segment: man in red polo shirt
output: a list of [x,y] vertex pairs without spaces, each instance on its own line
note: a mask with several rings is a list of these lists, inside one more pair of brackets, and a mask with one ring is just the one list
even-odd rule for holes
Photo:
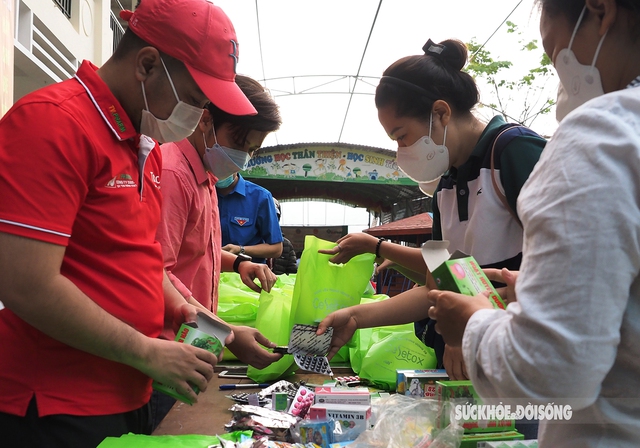
[[160,217],[161,194],[160,189],[161,154],[154,139],[164,142],[181,140],[192,133],[208,100],[233,115],[255,114],[255,110],[234,82],[238,47],[234,29],[226,14],[207,0],[144,0],[134,13],[123,12],[130,25],[114,55],[99,69],[86,60],[72,79],[41,89],[19,100],[0,122],[0,298],[6,307],[0,313],[0,437],[6,446],[69,447],[94,447],[106,437],[132,432],[149,433],[148,405],[153,378],[196,400],[191,384],[205,390],[217,360],[214,355],[202,349],[157,338],[164,327],[195,319],[195,309],[174,289],[163,270],[162,252],[155,236]]

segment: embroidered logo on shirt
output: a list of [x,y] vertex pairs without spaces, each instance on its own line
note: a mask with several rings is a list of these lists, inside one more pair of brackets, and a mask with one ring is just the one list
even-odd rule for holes
[[234,217],[233,219],[238,225],[243,226],[247,223],[249,222],[249,218],[243,217]]
[[133,179],[131,175],[125,173],[118,175],[111,179],[104,187],[111,188],[132,188],[137,187],[137,183]]
[[110,105],[108,109],[111,114],[113,117],[118,127],[121,132],[125,132],[126,128],[123,123],[114,105]]
[[153,182],[156,188],[160,189],[160,176],[155,174],[151,170],[150,174]]
[[477,191],[476,195],[478,195],[482,193],[482,188],[481,188]]

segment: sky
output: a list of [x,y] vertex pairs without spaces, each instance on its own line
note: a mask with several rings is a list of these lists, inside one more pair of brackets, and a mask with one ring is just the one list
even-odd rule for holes
[[[269,89],[279,105],[283,123],[279,131],[268,136],[262,146],[317,142],[336,142],[357,144],[396,150],[396,145],[387,136],[378,121],[373,94],[384,69],[401,57],[423,53],[421,48],[429,38],[435,42],[451,38],[482,43],[488,40],[486,47],[494,57],[511,61],[515,65],[502,77],[510,79],[518,77],[539,63],[542,52],[538,29],[539,14],[532,0],[450,0],[446,1],[418,0],[215,0],[233,22],[238,38],[240,55],[237,72],[258,79]],[[350,225],[350,231],[368,227],[368,214],[362,210],[330,204],[323,209],[316,204],[282,202],[283,213],[281,225]],[[542,134],[551,135],[555,129],[555,120],[552,113],[534,120],[530,127]],[[506,111],[517,118],[525,100],[515,91],[511,100],[505,91],[500,96],[509,103]],[[482,102],[495,103],[492,88],[479,82]],[[542,95],[554,98],[557,85],[555,74],[543,87]],[[516,24],[521,35],[506,34],[506,25],[500,25],[515,7],[509,20]],[[537,39],[540,48],[531,52],[522,50],[520,41]],[[494,114],[489,108],[478,108],[477,113],[488,121]]]

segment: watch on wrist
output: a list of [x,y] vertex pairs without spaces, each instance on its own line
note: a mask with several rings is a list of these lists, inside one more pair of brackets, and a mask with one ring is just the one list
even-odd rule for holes
[[245,250],[244,246],[240,246],[240,252],[238,253],[242,254],[245,254]]
[[242,253],[237,255],[237,257],[234,262],[233,267],[233,271],[237,273],[239,273],[239,267],[240,263],[247,261],[251,261],[252,259],[251,257],[245,254]]

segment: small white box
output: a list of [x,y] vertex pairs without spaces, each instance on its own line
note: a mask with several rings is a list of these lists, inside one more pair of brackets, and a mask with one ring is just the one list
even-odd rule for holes
[[311,406],[307,415],[312,420],[325,420],[329,419],[339,423],[341,428],[341,434],[334,433],[334,440],[340,442],[350,440],[355,440],[359,434],[369,429],[369,420],[371,417],[371,405],[358,405],[334,403],[317,403]]
[[315,403],[327,403],[359,405],[370,405],[371,401],[371,395],[367,387],[341,388],[330,386],[324,387],[315,387]]

